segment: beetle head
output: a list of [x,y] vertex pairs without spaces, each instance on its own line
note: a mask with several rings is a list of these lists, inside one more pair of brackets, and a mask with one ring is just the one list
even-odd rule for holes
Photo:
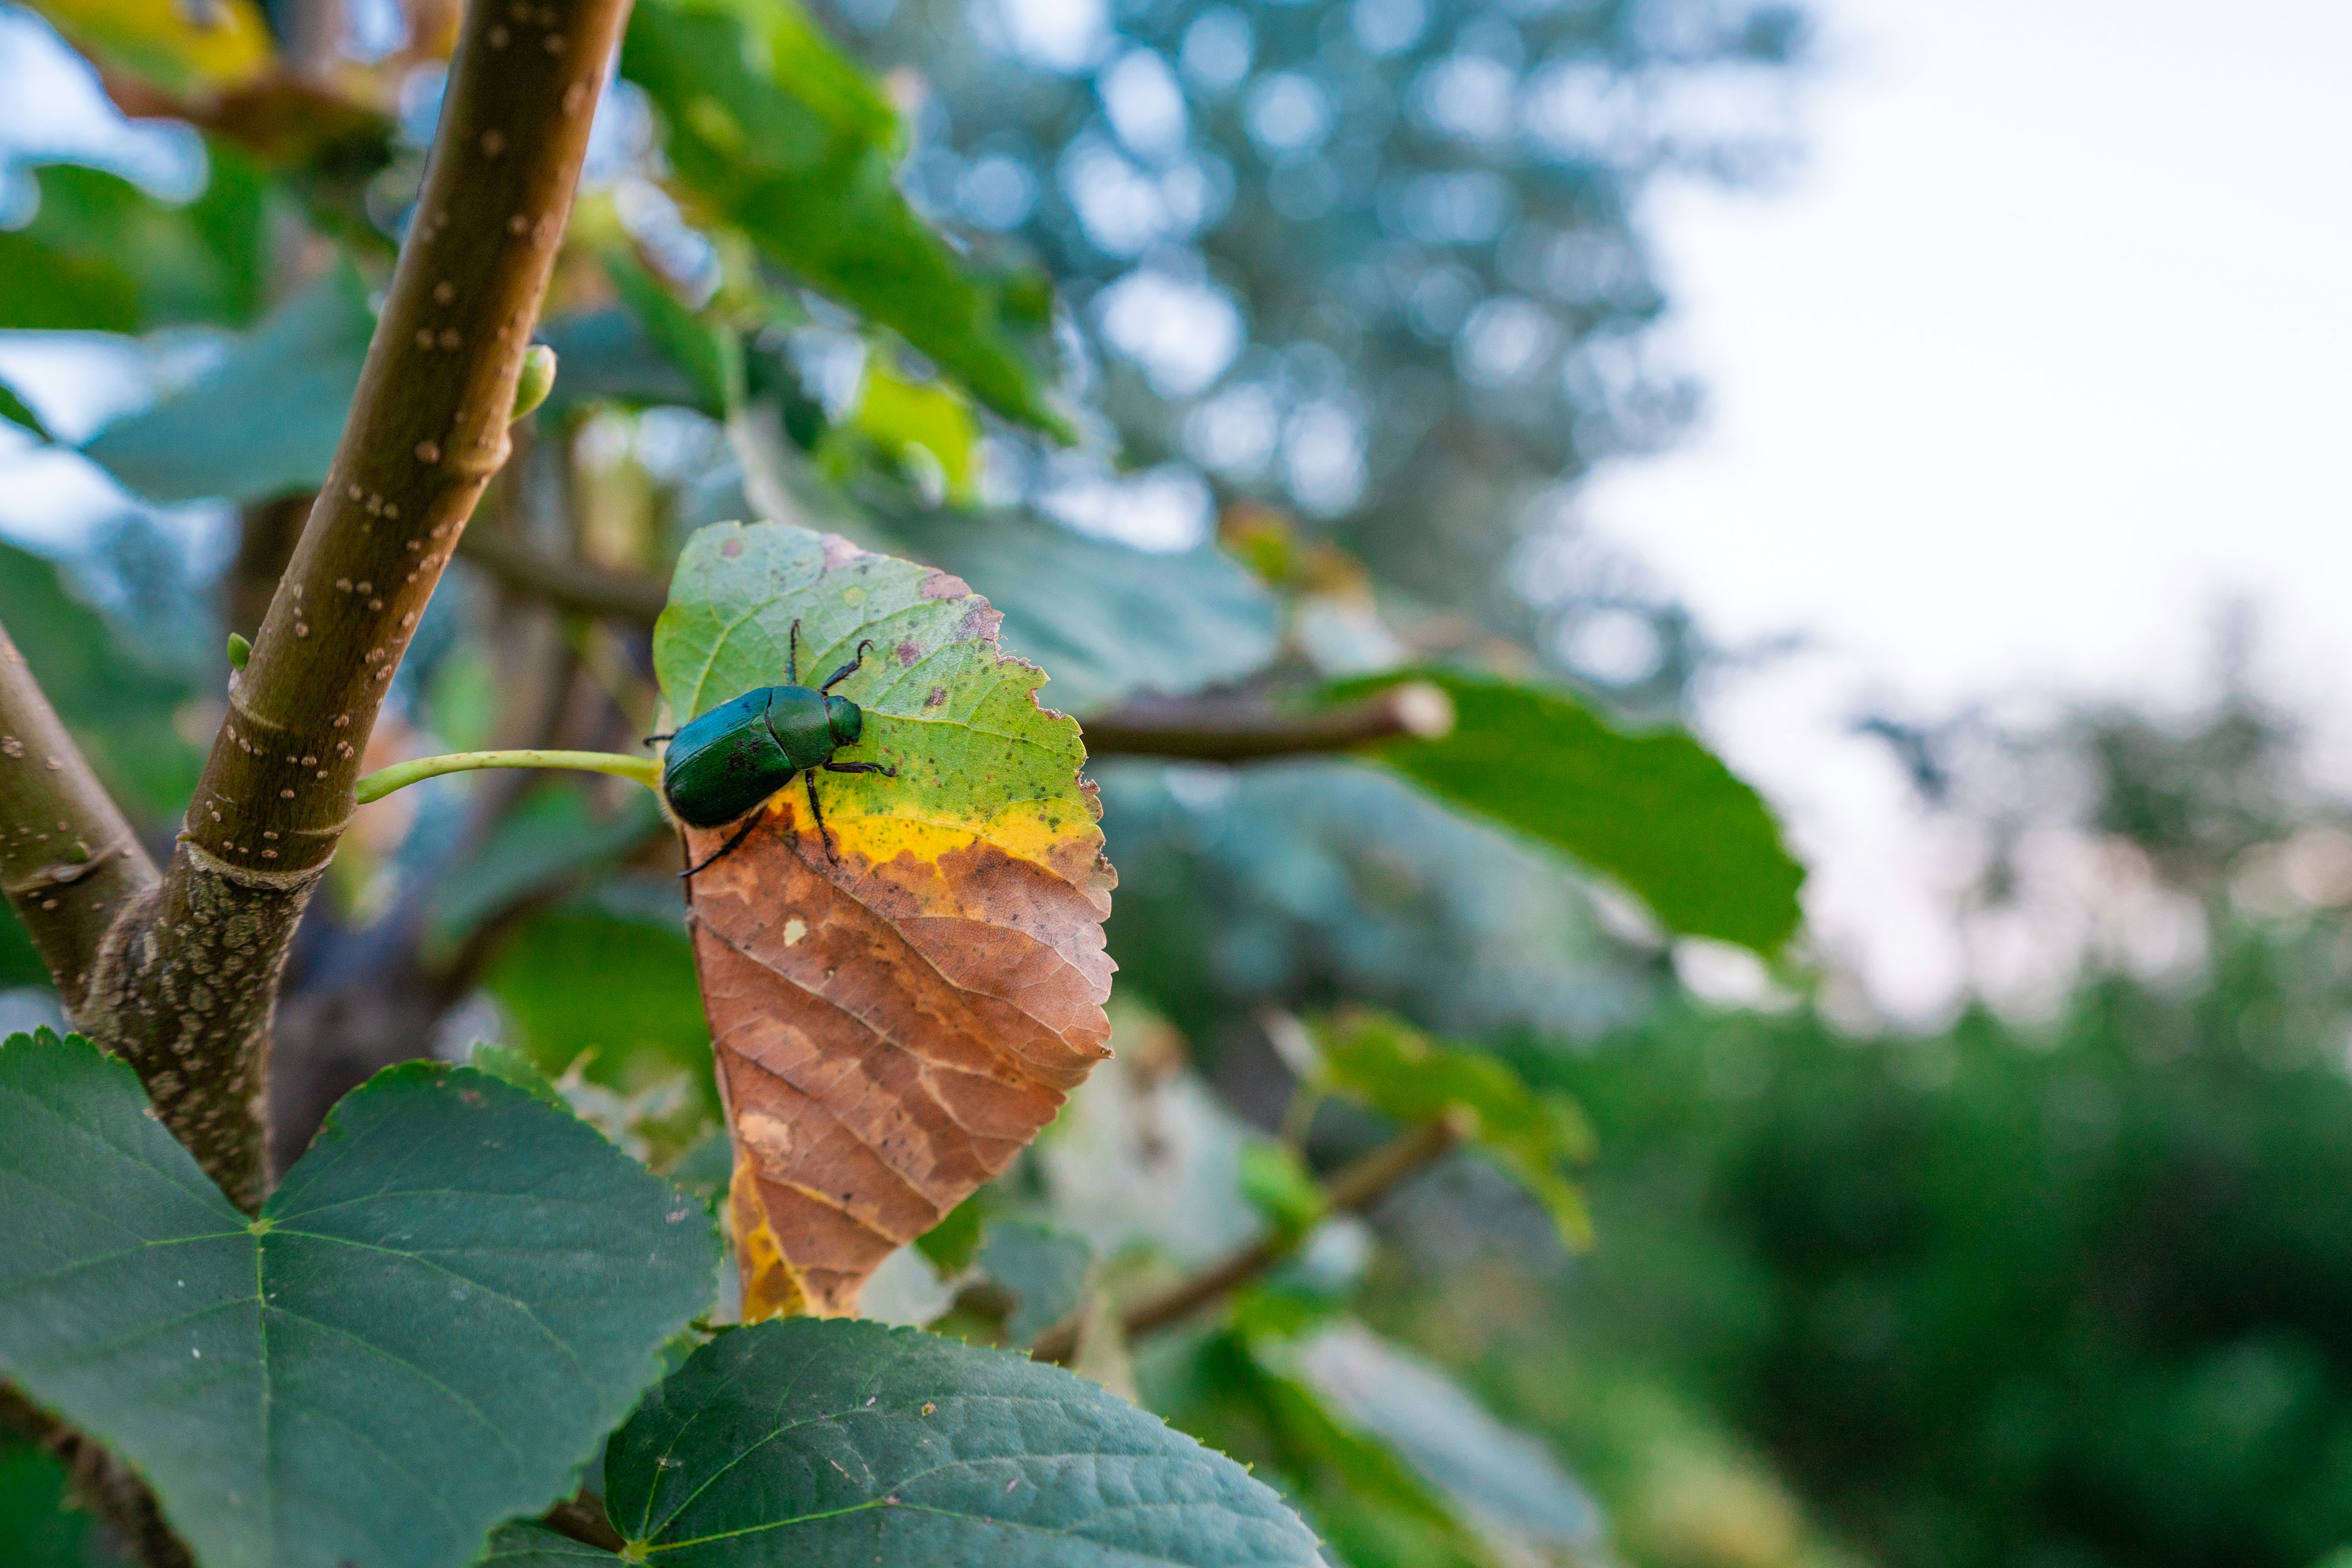
[[856,702],[839,696],[832,696],[824,700],[829,731],[836,747],[845,747],[856,744],[862,735],[863,724],[863,711]]

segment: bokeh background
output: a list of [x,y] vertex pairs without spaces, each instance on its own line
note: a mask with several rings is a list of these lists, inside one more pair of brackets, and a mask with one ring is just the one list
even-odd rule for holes
[[[1571,1256],[1536,1205],[1475,1160],[1451,1161],[1359,1224],[1321,1231],[1288,1284],[1351,1310],[1271,1373],[1215,1335],[1140,1351],[1141,1395],[1286,1480],[1349,1563],[1621,1563],[1644,1568],[2314,1568],[2352,1550],[2352,711],[2350,468],[2351,10],[2315,0],[2210,7],[2099,0],[835,0],[817,20],[879,78],[908,132],[899,188],[975,258],[1044,268],[1060,290],[1051,357],[1075,446],[982,423],[950,453],[872,415],[881,350],[849,315],[803,300],[753,333],[751,372],[821,486],[792,502],[877,542],[943,559],[995,597],[1076,708],[1246,677],[1273,647],[1231,564],[1284,552],[1283,657],[1328,677],[1465,656],[1572,690],[1626,727],[1689,726],[1765,794],[1808,871],[1805,933],[1779,959],[1665,933],[1626,897],[1365,768],[1108,763],[1098,771],[1119,867],[1120,1056],[1003,1200],[1119,1257],[1199,1261],[1249,1233],[1248,1141],[1280,1128],[1298,1063],[1286,1020],[1347,1000],[1378,1003],[1575,1099],[1593,1126],[1594,1250]],[[252,626],[334,398],[303,395],[365,342],[364,304],[320,294],[320,209],[383,251],[401,231],[438,99],[436,5],[347,0],[272,13],[289,56],[393,116],[381,158],[320,180],[250,254],[94,253],[91,288],[131,290],[113,330],[50,330],[51,262],[122,181],[163,210],[204,211],[240,175],[187,124],[123,110],[38,15],[0,5],[0,374],[57,441],[0,427],[0,613],[121,791],[165,834],[215,721],[223,632]],[[680,1172],[708,1152],[707,1043],[652,814],[604,789],[447,781],[355,834],[292,973],[288,1136],[375,1060],[492,1038],[523,1045],[618,1139]],[[499,516],[604,568],[659,573],[684,531],[778,495],[720,422],[584,329]],[[461,565],[401,673],[389,756],[530,734],[617,745],[653,716],[634,633],[516,609],[492,575]],[[691,306],[735,299],[742,265],[665,186],[655,110],[625,81],[602,110],[583,212]],[[1284,1427],[1272,1387],[1310,1386],[1480,1527],[1480,1552],[1384,1510],[1356,1452]],[[1117,550],[1091,630],[1019,605],[1024,569],[1079,540]],[[56,1013],[17,937],[0,1004],[13,1027]],[[908,1258],[880,1310],[937,1315],[940,1270]],[[226,403],[162,436],[152,416],[194,386]],[[567,310],[610,322],[612,285],[570,279]],[[1367,1128],[1327,1112],[1309,1149],[1360,1151]],[[1157,591],[1197,610],[1144,628],[1129,616]]]

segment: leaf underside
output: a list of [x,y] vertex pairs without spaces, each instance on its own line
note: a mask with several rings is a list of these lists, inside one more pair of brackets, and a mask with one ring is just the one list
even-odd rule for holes
[[[801,679],[820,679],[871,638],[875,650],[837,690],[865,709],[865,737],[838,759],[892,764],[898,776],[816,774],[833,853],[812,822],[802,779],[772,796],[744,845],[691,880],[690,927],[738,1162],[730,1194],[748,1319],[785,1311],[847,1312],[884,1257],[929,1229],[1034,1138],[1106,1049],[1110,962],[1100,931],[1116,877],[1106,860],[1076,723],[1036,704],[1042,672],[999,652],[996,614],[957,578],[794,527],[767,523],[706,528],[689,542],[656,637],[656,670],[680,721],[752,689],[785,679],[791,626],[801,624]],[[719,849],[737,826],[687,833],[697,861]]]
[[539,1510],[572,1484],[572,1469],[658,1372],[657,1346],[708,1301],[717,1247],[703,1210],[625,1157],[580,1121],[483,1074],[424,1062],[389,1069],[347,1098],[255,1222],[236,1210],[152,1115],[132,1070],[82,1040],[42,1034],[0,1045],[0,1373],[137,1465],[205,1568],[459,1568],[499,1520]]

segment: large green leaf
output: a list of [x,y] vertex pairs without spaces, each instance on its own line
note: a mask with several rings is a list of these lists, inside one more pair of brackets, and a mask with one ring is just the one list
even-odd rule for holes
[[1015,514],[937,514],[891,518],[888,533],[915,555],[965,578],[1004,616],[1003,635],[1010,647],[1053,670],[1055,704],[1083,716],[1141,690],[1177,695],[1243,678],[1272,662],[1278,641],[1277,605],[1257,579],[1213,544],[1174,553],[1156,553],[1081,535],[1045,520]]
[[[1695,739],[1679,730],[1628,736],[1566,693],[1441,668],[1408,672],[1444,686],[1456,707],[1456,727],[1443,739],[1398,741],[1379,747],[1377,758],[1437,797],[1549,845],[1624,885],[1674,931],[1736,942],[1769,956],[1794,932],[1801,915],[1796,897],[1805,873],[1785,849],[1773,817],[1759,795]],[[1361,695],[1401,679],[1391,674],[1341,683],[1328,694],[1335,700]]]
[[347,1098],[256,1220],[236,1211],[153,1118],[133,1072],[81,1039],[44,1034],[0,1045],[0,1372],[139,1467],[206,1568],[293,1568],[347,1562],[371,1568],[455,1568],[472,1560],[494,1523],[545,1507],[658,1370],[657,1347],[709,1300],[718,1254],[704,1208],[644,1171],[580,1122],[484,1074],[424,1062],[391,1068]]
[[862,1321],[795,1319],[730,1332],[701,1349],[656,1392],[608,1447],[604,1472],[608,1514],[641,1560],[688,1568],[866,1568],[877,1563],[940,1568],[1137,1568],[1145,1563],[1264,1568],[1319,1563],[1315,1540],[1280,1498],[1241,1468],[1089,1381],[1024,1357]]
[[56,564],[41,558],[0,543],[0,618],[114,798],[137,816],[160,816],[179,808],[195,784],[202,753],[181,736],[173,718],[194,691],[179,672],[144,661],[108,619],[68,591]]
[[216,498],[249,502],[316,489],[323,483],[342,430],[374,325],[364,282],[349,262],[340,262],[284,303],[206,373],[153,406],[117,420],[89,439],[82,450],[128,488],[154,500],[167,503]]
[[164,325],[205,322],[241,325],[256,313],[262,293],[262,181],[253,167],[236,153],[215,145],[207,186],[193,202],[176,205],[161,201],[114,174],[76,164],[51,164],[36,172],[40,205],[31,223],[0,234],[0,328],[140,331]]
[[677,179],[705,208],[743,230],[765,253],[817,288],[898,332],[999,413],[1057,433],[1065,426],[1045,403],[1015,336],[1045,325],[1043,288],[1026,279],[1009,285],[976,279],[910,207],[893,181],[902,139],[889,106],[791,0],[646,0],[632,11],[621,70],[647,91],[664,117],[666,153]]
[[1316,1086],[1346,1096],[1402,1121],[1424,1121],[1453,1110],[1469,1112],[1468,1138],[1545,1205],[1569,1246],[1590,1245],[1590,1221],[1580,1194],[1560,1173],[1562,1163],[1589,1160],[1594,1149],[1591,1131],[1576,1104],[1561,1094],[1535,1089],[1501,1060],[1488,1053],[1444,1047],[1393,1016],[1352,1008],[1326,1021],[1317,1032],[1322,1053]]
[[688,939],[676,905],[611,899],[573,902],[530,918],[501,943],[483,979],[541,1069],[558,1076],[583,1053],[593,1053],[586,1076],[616,1089],[636,1089],[682,1068],[706,1084],[710,1068],[709,1037]]

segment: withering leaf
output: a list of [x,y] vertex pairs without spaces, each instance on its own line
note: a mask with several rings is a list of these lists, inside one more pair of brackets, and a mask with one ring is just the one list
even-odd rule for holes
[[[692,879],[690,925],[739,1163],[730,1195],[748,1315],[854,1310],[860,1285],[890,1251],[929,1230],[1031,1140],[1106,1051],[1110,962],[1100,931],[1113,889],[1076,723],[1037,705],[1043,672],[1000,653],[995,614],[958,578],[793,527],[771,523],[706,528],[690,539],[654,640],[656,673],[679,721],[785,677],[791,626],[801,624],[801,677],[821,679],[871,638],[875,651],[837,690],[866,710],[864,739],[842,758],[892,764],[898,776],[816,774],[833,845],[818,836],[800,779],[772,798],[744,846]],[[696,860],[719,850],[733,826],[687,834]]]
[[167,1520],[209,1568],[363,1562],[380,1568],[461,1568],[499,1521],[544,1508],[659,1370],[658,1347],[709,1301],[717,1246],[704,1208],[610,1147],[589,1127],[482,1073],[421,1062],[388,1069],[346,1098],[256,1219],[236,1211],[154,1118],[132,1070],[79,1037],[44,1033],[0,1045],[0,1373],[136,1466],[160,1496]]
[[[1732,942],[1770,956],[1792,935],[1802,915],[1796,897],[1805,874],[1785,848],[1771,813],[1759,795],[1695,738],[1678,729],[1637,735],[1622,732],[1567,693],[1444,669],[1402,672],[1443,685],[1455,703],[1456,727],[1444,738],[1387,742],[1371,754],[1438,798],[1549,845],[1623,884],[1674,931]],[[1358,697],[1402,679],[1393,673],[1339,684],[1328,693],[1335,700]]]
[[153,406],[110,423],[84,445],[83,451],[128,488],[153,500],[168,503],[214,498],[257,501],[319,488],[329,470],[358,382],[374,322],[362,279],[343,260],[286,301],[205,374]]
[[700,205],[738,226],[767,255],[818,289],[897,331],[997,412],[1050,431],[1066,428],[1046,405],[1018,338],[1041,333],[1048,316],[1045,287],[1034,279],[989,280],[975,277],[908,204],[893,178],[903,144],[895,114],[877,91],[792,0],[644,0],[632,13],[623,52],[622,73],[645,89],[663,115],[665,152],[677,181]]
[[963,1568],[1017,1563],[1029,1568],[1320,1568],[1315,1540],[1281,1497],[1234,1463],[1095,1384],[1023,1356],[869,1322],[796,1321],[741,1329],[707,1344],[654,1393],[607,1448],[604,1474],[608,1514],[638,1561],[693,1568],[863,1568],[877,1562]]
[[263,8],[253,0],[209,0],[200,8],[173,0],[35,0],[35,6],[80,48],[104,63],[130,72],[176,94],[206,95],[252,83],[270,69],[276,58]]
[[1488,1053],[1446,1047],[1392,1016],[1365,1009],[1350,1009],[1325,1021],[1317,1032],[1322,1053],[1318,1085],[1402,1121],[1425,1121],[1454,1109],[1470,1113],[1469,1139],[1546,1206],[1566,1244],[1580,1248],[1591,1242],[1591,1223],[1580,1192],[1561,1173],[1561,1165],[1591,1158],[1594,1136],[1578,1106],[1563,1095],[1534,1089],[1503,1062]]

